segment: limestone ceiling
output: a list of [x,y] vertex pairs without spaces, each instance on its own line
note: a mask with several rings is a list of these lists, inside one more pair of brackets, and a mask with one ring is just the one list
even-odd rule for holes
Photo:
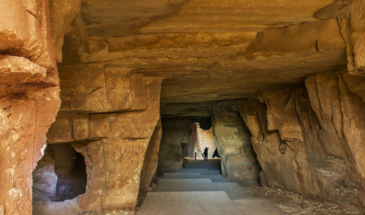
[[268,28],[300,23],[304,22],[317,21],[313,16],[315,12],[327,6],[332,4],[335,0],[299,0],[295,1],[291,0],[195,0],[115,0],[83,0],[81,7],[81,14],[91,36],[102,37],[117,37],[137,34],[140,33],[150,33],[173,32],[177,33],[188,32],[255,32],[262,31]]
[[[63,51],[64,61],[59,68],[61,74],[64,69],[77,71],[81,68],[96,67],[101,68],[107,63],[130,69],[134,73],[164,78],[161,95],[162,103],[177,103],[200,102],[228,99],[255,97],[264,90],[300,83],[307,76],[320,72],[333,71],[337,66],[346,64],[345,44],[339,30],[337,19],[319,20],[312,17],[317,11],[326,11],[318,16],[325,18],[334,7],[333,0],[308,0],[304,1],[280,0],[265,1],[249,0],[232,0],[228,1],[216,0],[207,1],[203,0],[188,1],[184,0],[132,0],[128,1],[106,0],[83,0],[81,7],[81,15],[88,38],[84,47],[77,50],[76,46],[82,47],[74,26],[66,37]],[[72,67],[76,63],[83,66]]]

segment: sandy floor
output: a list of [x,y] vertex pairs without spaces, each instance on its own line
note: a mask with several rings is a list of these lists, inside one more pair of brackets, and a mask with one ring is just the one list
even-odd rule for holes
[[[281,210],[290,215],[300,215],[304,214],[317,215],[359,215],[363,214],[357,207],[353,206],[342,206],[338,204],[325,201],[321,199],[312,197],[311,198],[289,191],[280,189],[276,189],[265,187],[260,187],[256,181],[250,180],[239,180],[241,181],[233,180],[240,184],[242,188],[253,196],[258,197],[265,198],[270,200],[276,204]],[[359,192],[355,190],[350,193],[345,191],[339,190],[343,194],[343,198],[348,198],[350,194],[351,196]],[[191,163],[198,163],[202,165],[205,165],[206,163],[193,160],[194,159],[185,160],[185,166],[187,166]],[[146,193],[145,192],[139,196],[139,207],[142,202],[144,198]],[[219,168],[219,160],[217,160],[217,165]],[[154,182],[158,184],[158,179]],[[206,168],[203,166],[199,168]]]
[[354,206],[343,207],[337,204],[324,201],[318,198],[308,198],[301,195],[293,192],[280,189],[276,189],[265,187],[259,187],[256,183],[252,182],[242,182],[238,183],[243,187],[243,189],[250,193],[252,196],[265,198],[269,199],[275,203],[279,208],[288,214],[293,215],[309,214],[312,215],[355,215],[362,214],[358,208]]

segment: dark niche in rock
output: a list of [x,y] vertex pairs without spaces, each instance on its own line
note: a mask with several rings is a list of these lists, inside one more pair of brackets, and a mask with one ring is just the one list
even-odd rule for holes
[[48,145],[45,150],[43,158],[39,161],[37,167],[33,172],[33,201],[63,201],[74,198],[84,193],[85,193],[87,180],[86,167],[83,156],[74,149],[70,144],[66,143],[67,144]]

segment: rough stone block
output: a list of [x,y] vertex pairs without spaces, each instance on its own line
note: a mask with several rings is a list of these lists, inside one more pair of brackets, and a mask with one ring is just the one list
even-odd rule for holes
[[53,123],[49,130],[47,134],[47,142],[50,143],[63,143],[70,142],[74,141],[72,127],[72,120],[69,115],[65,114],[59,114],[56,119],[55,123]]
[[154,131],[148,144],[148,147],[145,156],[141,174],[141,179],[139,189],[142,190],[151,185],[152,181],[156,174],[157,170],[159,154],[160,150],[160,146],[162,134],[162,128],[160,120]]
[[110,121],[115,120],[115,119],[111,117],[116,116],[113,114],[91,114],[90,117],[90,138],[103,138],[108,137],[110,130]]
[[73,136],[75,140],[81,140],[88,139],[89,135],[89,116],[87,115],[80,115],[72,118],[73,130]]
[[48,6],[48,0],[16,0],[12,1],[2,0],[0,3],[0,10],[3,11],[0,29],[0,51],[12,55],[24,57],[50,70],[56,70],[56,65],[53,56],[49,23]]
[[141,110],[145,109],[147,104],[146,97],[146,92],[145,81],[143,77],[143,75],[133,74],[135,75],[131,75],[131,81],[132,95],[133,101],[132,110]]
[[170,119],[166,118],[161,121],[162,125],[162,129],[164,133],[161,140],[161,144],[159,156],[158,169],[160,171],[173,171],[182,168],[183,162],[183,157],[181,151],[181,144],[184,139],[188,142],[190,141],[188,139],[192,131],[192,121],[189,119]]
[[61,95],[62,102],[69,102],[69,110],[75,110],[95,112],[103,112],[107,110],[107,99],[105,83],[105,79],[104,68],[101,66],[91,66],[80,65],[72,67],[66,66],[59,66],[60,80],[61,91]]
[[128,139],[124,140],[118,139],[109,140],[104,146],[104,156],[109,158],[105,164],[105,169],[108,173],[106,176],[106,194],[103,198],[103,209],[110,209],[123,208],[134,209],[137,202],[137,197],[139,192],[140,176],[143,164],[144,157],[148,146],[149,139]]
[[103,141],[97,141],[86,144],[82,144],[80,143],[72,145],[76,150],[84,156],[87,169],[88,179],[87,184],[87,188],[86,193],[78,197],[78,205],[85,210],[90,211],[101,212],[102,210],[101,200],[102,200],[103,191],[105,184],[105,174],[106,174],[104,166],[105,159],[104,154],[104,145]]
[[[159,120],[159,109],[161,82],[161,78],[145,78],[144,83],[145,83],[147,107],[142,111],[135,111],[120,113],[112,113],[90,114],[90,136],[88,140],[98,139],[101,138],[101,140],[85,143],[73,143],[72,146],[85,157],[88,175],[87,190],[85,194],[79,196],[78,201],[79,206],[88,212],[103,212],[108,211],[112,213],[116,211],[133,211],[137,203],[137,198],[140,187],[141,174],[147,149],[149,143],[153,142],[156,144],[159,138],[152,137]],[[78,116],[73,116],[73,121],[80,121],[80,131],[85,132],[86,115],[80,115]],[[149,176],[154,174],[155,168],[148,169]],[[154,164],[151,166],[157,166],[157,161],[155,157]]]
[[[284,143],[285,147],[283,151],[278,150],[283,141],[278,131],[283,125],[291,125],[297,123],[298,119],[296,117],[295,107],[291,106],[293,97],[290,88],[289,90],[273,92],[273,95],[268,96],[270,102],[267,102],[268,111],[264,105],[255,100],[246,100],[239,103],[239,111],[245,123],[251,132],[252,136],[251,139],[253,147],[257,155],[257,159],[263,171],[261,172],[260,177],[263,185],[274,186],[285,188],[300,193],[314,193],[311,184],[311,179],[308,168],[305,151],[303,144],[297,141]],[[270,132],[268,128],[273,129]],[[289,136],[287,132],[285,136]],[[280,174],[280,178],[276,177]]]
[[42,80],[46,77],[47,72],[46,68],[38,65],[27,59],[22,57],[12,56],[8,56],[0,56],[0,84],[5,85],[10,85],[28,83],[36,83]]
[[260,172],[261,168],[257,162],[256,157],[253,157],[250,151],[240,154],[231,156],[226,159],[226,166],[225,166],[227,174],[229,177],[239,179],[245,179],[245,178],[257,180]]
[[142,110],[146,108],[147,101],[146,94],[146,85],[144,75],[130,75],[131,69],[126,68],[114,65],[97,66],[81,65],[75,66],[60,66],[61,88],[61,96],[62,100],[65,105],[63,110],[70,110],[88,112],[112,112],[123,111]]
[[130,75],[131,69],[125,68],[118,66],[109,65],[105,65],[105,82],[108,108],[111,110],[117,110],[130,109],[132,106],[132,102],[133,96],[131,92],[131,80]]
[[250,172],[250,178],[257,178],[259,173],[259,166],[255,158],[256,155],[251,146],[252,144],[250,138],[251,135],[249,130],[243,121],[238,112],[233,109],[234,104],[230,101],[225,101],[221,102],[214,102],[213,111],[214,115],[213,126],[213,131],[216,138],[216,143],[218,152],[221,157],[222,165],[222,171],[225,176],[234,178],[238,178],[243,177],[233,171],[237,168],[233,159],[230,166],[229,157],[236,156],[240,155],[246,158],[240,157],[246,160],[252,168],[252,171],[245,171],[247,176]]
[[7,94],[8,97],[3,98],[1,104],[9,104],[0,108],[0,118],[2,118],[0,128],[0,149],[4,152],[0,158],[0,179],[2,182],[0,186],[0,200],[3,204],[6,214],[23,214],[27,215],[32,213],[32,173],[37,164],[37,162],[43,155],[46,144],[46,132],[55,119],[59,103],[58,95],[59,87],[42,88],[38,89],[37,84],[30,87],[23,88],[18,85],[14,86],[20,94]]
[[90,138],[103,137],[114,138],[129,139],[148,138],[152,133],[154,129],[154,126],[151,127],[150,123],[157,122],[159,118],[158,115],[153,115],[149,114],[152,112],[154,113],[159,110],[159,105],[158,101],[159,99],[160,87],[157,83],[162,81],[160,79],[146,78],[146,96],[148,103],[146,111],[126,112],[121,113],[105,114],[91,114],[90,121]]
[[53,151],[49,149],[49,145],[44,153],[44,155],[41,160],[37,163],[37,167],[33,172],[33,201],[55,201],[56,195],[56,188],[58,177],[55,172],[55,157]]
[[81,4],[82,0],[66,0],[62,1],[52,0],[50,2],[50,19],[52,30],[53,48],[57,62],[62,62],[62,49],[64,41],[64,37],[71,23],[75,18],[80,11]]
[[365,11],[365,2],[361,0],[354,0],[349,4],[345,7],[341,9],[338,13],[337,19],[340,26],[342,35],[345,40],[346,44],[347,58],[348,62],[347,64],[349,73],[353,75],[358,75],[365,76],[365,32],[364,28],[365,18],[362,13]]

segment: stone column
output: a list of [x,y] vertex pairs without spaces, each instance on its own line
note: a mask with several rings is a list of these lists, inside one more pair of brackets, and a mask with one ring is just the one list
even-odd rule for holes
[[[158,157],[158,148],[160,134],[158,130],[160,117],[160,93],[162,78],[145,78],[141,75],[131,76],[121,68],[112,67],[114,76],[107,85],[102,82],[95,83],[83,82],[86,80],[74,79],[65,80],[62,86],[71,85],[77,85],[78,80],[82,84],[79,89],[88,89],[88,85],[99,84],[103,86],[101,90],[96,90],[83,96],[81,91],[74,90],[75,96],[68,95],[69,102],[62,110],[48,133],[49,143],[59,144],[70,142],[74,148],[84,156],[88,175],[86,193],[78,197],[78,206],[86,212],[109,214],[122,214],[134,212],[141,183],[141,174],[149,144],[155,145],[154,150],[148,154],[154,158]],[[144,173],[150,176],[142,182],[149,185],[155,173],[157,164],[157,159],[153,167],[144,169]],[[99,74],[97,70],[94,74],[89,73],[90,77]],[[80,108],[84,109],[84,113],[79,113]],[[125,94],[126,90],[130,95]],[[88,80],[87,75],[84,79]],[[77,96],[78,91],[81,95]]]

